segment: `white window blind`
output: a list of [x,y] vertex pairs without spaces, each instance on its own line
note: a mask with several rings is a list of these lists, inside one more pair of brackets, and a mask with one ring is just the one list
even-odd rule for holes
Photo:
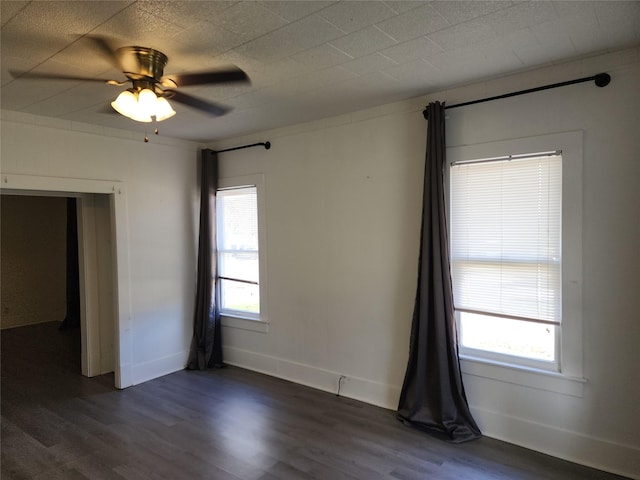
[[451,265],[455,307],[460,312],[467,312],[467,318],[493,316],[508,320],[560,325],[561,316],[561,212],[562,158],[560,154],[539,154],[514,158],[483,160],[452,165],[450,175],[451,199]]
[[221,306],[221,312],[244,312],[256,315],[260,313],[259,283],[259,254],[257,192],[256,187],[250,187],[232,188],[218,191],[217,198],[218,275],[220,280]]

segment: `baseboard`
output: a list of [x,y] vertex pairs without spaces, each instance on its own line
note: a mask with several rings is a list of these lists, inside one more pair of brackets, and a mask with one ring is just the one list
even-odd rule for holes
[[117,367],[114,369],[115,381],[115,387],[119,389],[123,389],[134,385],[133,379],[132,368],[132,364],[124,364],[119,367],[119,371]]
[[327,392],[350,398],[391,410],[396,410],[400,393],[400,387],[392,386],[349,375],[345,373],[331,371],[271,356],[232,347],[223,347],[224,359],[225,363],[255,371]]
[[579,464],[631,478],[640,480],[640,448],[629,445],[625,445],[544,424],[536,423],[520,418],[507,415],[497,412],[471,406],[471,410],[484,435]]
[[[633,446],[620,444],[547,425],[531,422],[527,420],[472,406],[471,410],[484,435],[579,464],[620,475],[640,480],[640,449]],[[346,375],[344,379],[340,380],[342,373],[330,371],[270,356],[232,347],[223,347],[225,363],[265,374],[335,394],[340,388],[340,395],[396,411],[401,388]]]
[[9,329],[42,324],[49,323],[55,323],[53,322],[61,323],[61,320],[50,320],[53,318],[57,318],[64,319],[66,315],[66,311],[59,312],[49,312],[45,319],[35,319],[31,316],[3,314],[1,323],[0,330],[5,330]]
[[184,370],[188,352],[180,352],[175,354],[163,357],[152,361],[131,365],[131,385],[136,385],[177,371]]

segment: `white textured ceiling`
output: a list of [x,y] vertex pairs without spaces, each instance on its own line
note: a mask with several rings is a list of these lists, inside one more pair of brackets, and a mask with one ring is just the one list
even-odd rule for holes
[[251,85],[182,87],[183,92],[232,107],[232,112],[216,119],[184,106],[174,105],[178,115],[160,124],[162,135],[200,141],[209,141],[330,116],[442,90],[452,86],[563,61],[573,58],[640,44],[640,1],[420,1],[398,0],[370,1],[91,1],[1,1],[1,23],[2,109],[143,132],[146,126],[107,111],[109,103],[123,88],[96,82],[15,79],[7,72],[11,70],[121,79],[125,77],[95,52],[84,35],[105,36],[115,39],[117,46],[138,45],[160,50],[170,58],[164,74],[207,70],[233,63],[249,73]]

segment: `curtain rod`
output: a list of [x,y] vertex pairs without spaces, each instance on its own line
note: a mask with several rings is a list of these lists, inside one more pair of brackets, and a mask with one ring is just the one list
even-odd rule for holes
[[[610,82],[611,78],[609,74],[605,73],[600,73],[593,76],[547,85],[519,91],[472,101],[446,106],[443,108],[448,109],[461,107],[510,97],[517,96],[540,91],[569,85],[591,81],[595,81],[595,85],[599,87],[606,87]],[[424,119],[428,119],[428,111],[426,108],[423,112]]]
[[265,150],[269,150],[271,146],[271,144],[268,140],[267,142],[260,142],[252,144],[235,147],[230,148],[222,150],[220,150],[214,151],[217,153],[222,153],[237,150],[253,147],[260,146],[264,146]]

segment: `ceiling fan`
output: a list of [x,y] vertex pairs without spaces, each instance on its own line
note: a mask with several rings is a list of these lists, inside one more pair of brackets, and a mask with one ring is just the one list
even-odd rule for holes
[[85,36],[117,68],[121,70],[127,79],[123,81],[44,73],[9,71],[16,78],[47,79],[103,82],[110,85],[121,86],[131,83],[130,87],[120,93],[111,105],[117,112],[133,120],[141,122],[162,121],[172,117],[175,113],[168,100],[178,102],[213,116],[225,115],[231,108],[198,98],[177,90],[178,87],[209,84],[249,82],[249,78],[243,70],[234,66],[204,72],[164,75],[164,69],[169,59],[164,53],[147,47],[129,46],[113,49],[105,37]]

